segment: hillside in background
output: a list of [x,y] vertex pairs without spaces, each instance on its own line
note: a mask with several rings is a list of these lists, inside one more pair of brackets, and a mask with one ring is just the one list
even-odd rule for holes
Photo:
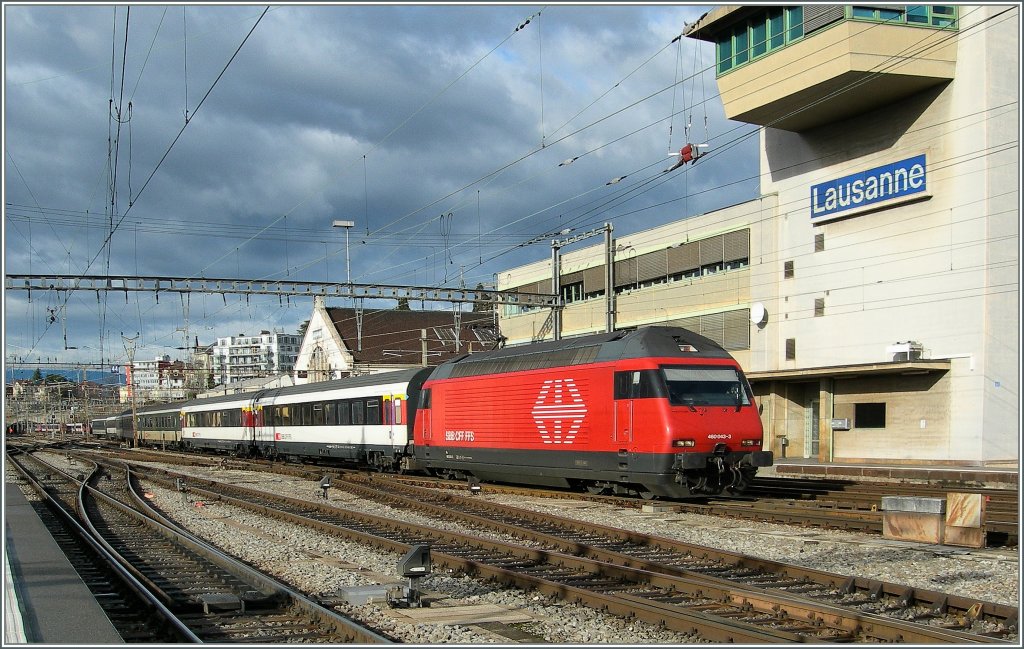
[[[113,373],[95,370],[85,370],[84,378],[89,381],[100,384],[119,385],[126,385],[125,376],[120,373]],[[39,367],[40,374],[44,377],[51,374],[57,374],[63,376],[72,382],[78,383],[83,379],[83,372],[79,370],[67,370],[51,369]],[[32,378],[35,373],[36,369],[17,369],[9,368],[4,372],[5,382],[10,382],[16,380],[27,380]]]

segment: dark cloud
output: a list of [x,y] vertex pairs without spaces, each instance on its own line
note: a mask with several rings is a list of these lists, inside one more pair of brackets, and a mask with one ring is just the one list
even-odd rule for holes
[[[591,227],[611,219],[621,235],[748,199],[756,190],[756,142],[722,116],[712,72],[671,90],[678,77],[675,45],[658,52],[706,8],[691,6],[277,6],[267,13],[225,72],[224,68],[263,10],[263,6],[131,6],[123,80],[121,72],[126,6],[5,6],[5,271],[9,274],[70,273],[341,280],[345,271],[344,232],[329,227],[332,219],[354,219],[349,249],[353,279],[382,283],[488,283],[497,271],[548,257],[547,243],[516,249],[520,242],[561,227]],[[5,353],[7,358],[59,356],[70,361],[95,362],[125,358],[120,333],[140,333],[139,358],[178,353],[186,309],[190,329],[201,341],[278,326],[290,332],[309,315],[310,301],[193,295],[188,304],[175,294],[74,294],[57,323],[47,323],[64,298],[9,290],[5,295]],[[672,146],[681,147],[686,114],[709,117],[710,134],[726,151],[682,175],[658,177],[669,162],[669,114],[675,107]],[[683,39],[681,66],[686,73],[711,63],[711,48]],[[115,213],[111,216],[111,160],[117,151]],[[707,105],[687,108],[700,91],[711,98]],[[612,187],[603,183],[624,174],[628,179]],[[111,221],[119,224],[106,250]],[[453,214],[445,229],[438,216]],[[566,168],[558,163],[582,155]]]

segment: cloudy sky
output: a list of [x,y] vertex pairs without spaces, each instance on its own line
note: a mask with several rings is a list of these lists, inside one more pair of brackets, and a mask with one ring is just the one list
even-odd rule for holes
[[[331,227],[332,219],[354,220],[348,255],[353,282],[425,286],[493,285],[496,272],[550,257],[550,232],[568,228],[581,232],[611,221],[618,236],[747,200],[757,193],[756,129],[725,120],[714,81],[712,45],[674,37],[711,7],[694,5],[278,6],[240,5],[4,6],[4,273],[344,281],[346,274],[345,231]],[[189,342],[276,328],[292,333],[310,314],[312,300],[209,295],[71,293],[4,291],[4,360],[112,364],[126,360],[123,336],[137,337],[135,358],[181,357],[187,309]],[[673,161],[667,154],[689,141],[710,143],[701,164],[663,174]]]

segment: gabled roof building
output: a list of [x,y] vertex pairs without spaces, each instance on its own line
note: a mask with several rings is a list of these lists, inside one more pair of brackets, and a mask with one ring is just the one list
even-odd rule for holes
[[385,309],[326,307],[322,297],[315,297],[313,310],[295,362],[295,382],[299,384],[333,379],[352,375],[376,373],[422,366],[433,366],[456,356],[494,348],[498,342],[493,312]]

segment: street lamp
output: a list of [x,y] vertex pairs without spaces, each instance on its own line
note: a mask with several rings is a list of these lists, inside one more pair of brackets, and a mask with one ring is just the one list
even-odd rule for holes
[[334,220],[332,223],[332,227],[339,228],[344,228],[346,233],[346,267],[347,283],[351,284],[349,252],[349,230],[355,225],[353,221],[347,220]]

